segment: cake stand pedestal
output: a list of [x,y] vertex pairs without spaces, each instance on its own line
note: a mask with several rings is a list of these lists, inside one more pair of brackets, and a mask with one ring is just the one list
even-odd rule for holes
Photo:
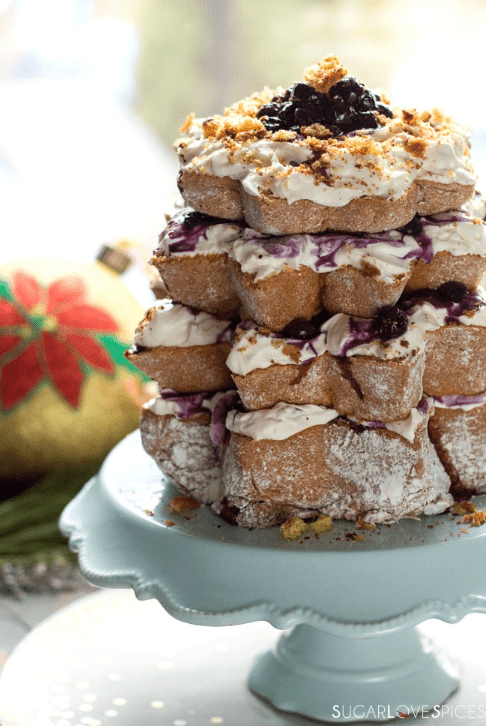
[[[259,657],[249,674],[249,688],[280,709],[331,722],[399,718],[443,703],[460,684],[454,665],[414,628],[425,619],[437,618],[453,624],[469,612],[486,612],[486,580],[483,569],[486,552],[486,527],[468,530],[449,514],[402,521],[399,525],[358,531],[353,523],[336,522],[333,530],[316,538],[312,533],[297,541],[284,541],[278,528],[250,531],[224,523],[205,506],[189,518],[170,514],[169,503],[178,492],[143,451],[137,431],[114,448],[99,473],[64,510],[60,525],[78,554],[81,571],[91,583],[105,587],[131,587],[140,600],[156,598],[171,615],[190,624],[221,626],[266,621],[281,630],[292,629],[280,637],[276,648]],[[343,704],[361,708],[359,719],[344,714]],[[485,506],[485,499],[477,497],[477,506]]]

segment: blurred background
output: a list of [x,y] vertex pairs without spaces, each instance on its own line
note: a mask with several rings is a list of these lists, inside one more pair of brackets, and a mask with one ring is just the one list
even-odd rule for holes
[[[387,90],[394,104],[429,108],[437,104],[473,129],[473,156],[480,181],[486,172],[486,124],[481,70],[484,66],[486,3],[480,0],[149,0],[0,0],[0,265],[40,257],[92,265],[102,244],[129,239],[138,262],[120,277],[121,285],[134,296],[141,309],[152,301],[145,264],[164,224],[164,212],[175,193],[176,159],[171,147],[187,114],[209,115],[264,86],[287,85],[302,78],[302,68],[333,52],[368,86]],[[60,546],[55,510],[35,521],[24,517],[59,489],[58,511],[72,494],[55,471],[30,491],[33,497],[28,505],[24,486],[9,488],[0,475],[4,501],[0,513],[0,590],[18,597],[32,591],[37,597],[24,603],[21,617],[0,600],[0,659],[27,628],[66,602],[66,595],[51,595],[68,589],[72,570],[65,571],[65,559],[42,561],[41,552],[57,553]],[[95,404],[104,409],[118,404],[106,398]],[[136,404],[143,402],[139,390],[131,390]]]
[[100,241],[125,236],[138,238],[150,250],[163,222],[162,212],[174,189],[175,161],[171,146],[188,111],[208,115],[266,85],[288,85],[301,77],[303,67],[332,52],[338,54],[355,74],[369,86],[388,90],[394,102],[425,108],[437,104],[475,129],[474,142],[479,173],[485,165],[486,125],[478,70],[483,67],[486,3],[480,0],[184,0],[0,0],[0,173],[2,256],[61,249],[87,261]]

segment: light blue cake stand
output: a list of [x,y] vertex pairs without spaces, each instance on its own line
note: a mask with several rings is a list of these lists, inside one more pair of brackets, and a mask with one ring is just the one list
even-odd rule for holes
[[[81,571],[92,584],[105,587],[131,587],[140,600],[156,598],[173,617],[192,624],[222,626],[265,620],[284,632],[274,650],[258,656],[249,675],[249,688],[279,709],[334,723],[345,719],[335,704],[360,704],[361,721],[394,719],[422,707],[442,704],[460,684],[454,664],[416,631],[415,626],[430,618],[438,618],[453,624],[471,612],[486,612],[486,526],[466,530],[457,517],[448,514],[401,521],[398,525],[378,527],[375,531],[357,530],[354,523],[336,522],[333,530],[317,538],[311,533],[299,541],[284,541],[278,527],[251,531],[225,523],[204,506],[191,519],[169,513],[169,502],[179,493],[142,449],[138,431],[115,447],[98,474],[65,509],[59,525],[78,554]],[[477,507],[486,506],[486,498],[475,497]],[[364,540],[354,540],[355,533],[364,536]]]

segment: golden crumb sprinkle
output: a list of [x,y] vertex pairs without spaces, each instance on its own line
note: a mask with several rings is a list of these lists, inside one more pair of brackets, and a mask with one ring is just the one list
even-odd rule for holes
[[299,538],[307,532],[308,526],[301,518],[297,517],[292,517],[281,525],[280,531],[284,539],[289,540],[293,540]]
[[405,140],[404,145],[406,150],[414,156],[418,158],[423,158],[427,149],[428,144],[426,140],[422,138],[416,138],[412,137]]
[[327,532],[333,529],[333,523],[331,517],[323,515],[320,515],[316,520],[310,523],[310,527],[316,536],[323,533]]
[[263,136],[267,132],[262,122],[253,117],[233,114],[235,115],[224,117],[217,116],[206,120],[202,123],[203,134],[205,138],[212,138],[221,139],[225,138],[236,139],[239,143]]
[[465,514],[462,519],[463,524],[469,524],[474,527],[479,527],[486,523],[486,510],[481,510],[469,514]]
[[297,137],[297,132],[293,131],[281,129],[275,132],[273,132],[271,137],[273,141],[294,141]]
[[344,140],[344,147],[353,155],[371,155],[380,156],[382,153],[382,148],[379,143],[376,142],[371,138],[367,136],[356,136],[354,137],[349,137]]
[[195,113],[191,112],[187,117],[185,121],[182,125],[179,130],[182,133],[186,133],[191,127],[195,119]]
[[463,501],[461,502],[457,502],[452,506],[450,511],[454,514],[463,515],[469,513],[473,513],[477,511],[477,507],[469,501]]
[[337,57],[333,55],[329,55],[324,58],[317,64],[308,67],[304,69],[304,77],[305,81],[319,92],[324,93],[328,93],[329,89],[336,83],[348,75],[348,70],[342,66]]
[[239,115],[243,115],[251,117],[255,117],[262,105],[269,103],[274,96],[280,91],[284,89],[279,89],[273,90],[267,87],[265,87],[262,91],[256,92],[250,96],[233,104],[224,111],[224,116]]
[[202,124],[202,129],[204,138],[208,138],[213,137],[218,138],[224,135],[224,124],[222,118],[218,117],[210,118],[204,120]]
[[175,522],[172,520],[164,520],[163,524],[168,527],[171,527],[175,525]]
[[357,522],[357,527],[360,529],[364,529],[368,530],[373,531],[376,529],[376,524],[368,522],[365,521],[362,517],[358,517]]
[[183,514],[189,511],[199,509],[201,505],[200,502],[191,496],[179,496],[173,498],[170,503],[170,510],[177,514]]
[[305,136],[311,136],[320,139],[325,139],[332,136],[332,132],[326,127],[318,123],[315,123],[309,126],[301,127],[300,132]]
[[282,353],[291,359],[295,364],[299,364],[301,359],[301,353],[297,345],[290,345],[286,343],[282,340],[283,345],[282,346]]

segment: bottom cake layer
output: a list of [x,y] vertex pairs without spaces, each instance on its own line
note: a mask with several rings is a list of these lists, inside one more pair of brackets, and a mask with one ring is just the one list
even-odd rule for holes
[[297,406],[278,404],[272,409],[244,413],[232,408],[236,397],[235,392],[190,395],[162,392],[162,397],[151,401],[144,409],[141,421],[142,440],[146,450],[183,493],[189,494],[211,507],[226,520],[247,527],[263,527],[281,523],[293,516],[308,518],[324,514],[334,518],[359,519],[372,523],[393,523],[401,518],[443,512],[454,502],[449,491],[450,479],[440,462],[427,434],[427,424],[430,412],[427,402],[423,401],[406,420],[385,425],[379,422],[356,422],[339,416],[337,411],[319,406]]
[[429,421],[429,433],[442,463],[452,482],[451,490],[456,498],[466,498],[471,494],[486,493],[486,393],[473,396],[447,396],[434,400],[434,412]]

